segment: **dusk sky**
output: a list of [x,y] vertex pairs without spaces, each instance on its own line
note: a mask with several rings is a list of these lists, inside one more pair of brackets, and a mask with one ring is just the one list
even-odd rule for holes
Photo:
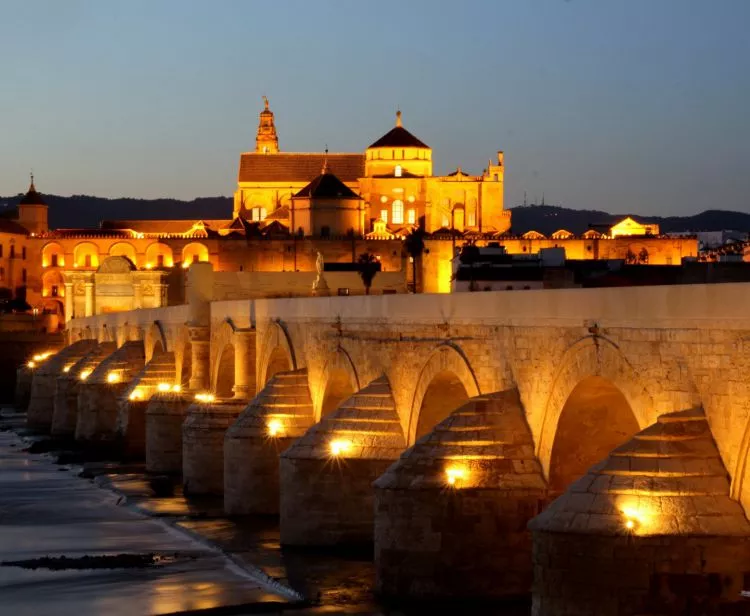
[[269,97],[284,151],[361,151],[392,127],[397,106],[403,110],[405,126],[433,148],[436,174],[460,167],[478,174],[499,148],[506,152],[506,207],[540,199],[570,207],[647,214],[690,214],[711,208],[750,211],[750,0],[485,0],[315,1],[183,0],[0,0],[0,196],[25,191],[31,167],[42,193],[189,198],[233,194],[240,151],[252,150],[263,94]]

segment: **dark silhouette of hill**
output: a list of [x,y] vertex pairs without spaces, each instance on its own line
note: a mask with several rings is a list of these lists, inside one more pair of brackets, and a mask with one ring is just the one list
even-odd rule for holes
[[[230,219],[234,203],[231,197],[208,197],[185,201],[167,198],[155,199],[120,198],[112,199],[82,195],[66,197],[51,195],[42,195],[49,206],[49,220],[51,228],[96,228],[102,220],[121,219]],[[662,232],[683,231],[705,231],[729,229],[750,232],[750,214],[734,211],[710,210],[691,216],[661,217],[634,214],[615,214],[594,210],[578,210],[552,205],[533,205],[512,207],[512,230],[519,235],[533,229],[547,235],[564,228],[578,235],[593,225],[608,225],[631,215],[643,222],[654,222],[659,224]],[[17,195],[12,197],[0,197],[0,216],[17,205],[23,195]]]
[[658,223],[663,233],[682,231],[706,231],[733,230],[750,232],[750,214],[741,212],[721,210],[708,210],[692,216],[675,216],[669,217],[645,216],[635,213],[615,214],[594,210],[577,210],[556,206],[531,205],[512,208],[512,233],[522,234],[532,229],[547,235],[563,228],[578,235],[587,230],[590,225],[610,225],[628,216],[632,216],[641,222]]
[[[43,198],[49,207],[49,221],[51,228],[91,228],[99,226],[100,221],[110,219],[230,219],[232,214],[233,200],[229,197],[208,197],[185,201],[174,199],[145,199],[123,198],[110,199],[83,195],[76,195],[65,197],[44,194]],[[0,214],[15,207],[23,195],[5,198],[0,197]]]

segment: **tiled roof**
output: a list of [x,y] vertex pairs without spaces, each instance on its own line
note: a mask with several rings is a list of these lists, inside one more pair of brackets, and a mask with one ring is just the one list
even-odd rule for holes
[[[131,230],[142,233],[169,234],[175,234],[184,233],[190,230],[198,221],[193,219],[171,220],[106,220],[101,222],[101,230]],[[216,220],[202,220],[206,227],[213,229],[219,229],[224,228],[232,222],[230,219],[220,219]]]
[[407,130],[401,126],[396,126],[383,136],[371,145],[367,149],[386,147],[412,147],[428,149],[430,147],[423,142]]
[[297,193],[295,194],[295,198],[299,197],[322,198],[330,198],[359,199],[360,197],[350,189],[337,177],[332,173],[324,173],[319,175]]
[[338,154],[312,153],[279,153],[267,154],[251,152],[241,154],[238,182],[308,182],[320,174],[326,159],[331,172],[335,174],[344,182],[356,182],[359,178],[364,177],[364,166],[365,158],[363,154],[351,153]]
[[28,230],[16,221],[0,218],[0,233],[5,233],[23,235],[27,235],[29,234]]

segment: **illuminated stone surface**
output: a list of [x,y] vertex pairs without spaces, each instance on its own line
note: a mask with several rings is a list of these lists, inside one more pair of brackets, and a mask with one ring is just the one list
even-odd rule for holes
[[665,414],[594,467],[528,525],[534,534],[534,563],[533,614],[540,616],[576,615],[585,616],[615,616],[646,613],[688,613],[688,606],[703,602],[713,605],[738,601],[746,576],[750,575],[750,526],[739,503],[729,498],[729,479],[701,409]]
[[75,432],[78,414],[78,394],[81,381],[80,376],[81,372],[92,372],[99,364],[116,350],[116,344],[112,342],[95,343],[92,350],[73,364],[67,372],[64,371],[57,377],[54,402],[54,408],[51,427],[51,434],[58,436],[72,436]]
[[[128,341],[121,346],[97,366],[86,379],[79,384],[78,403],[78,415],[75,434],[76,441],[97,441],[114,439],[116,434],[118,411],[118,400],[128,388],[129,381],[143,368],[145,359],[143,341]],[[109,374],[118,374],[118,381],[112,382]]]
[[193,403],[187,408],[185,420],[182,427],[183,466],[183,480],[185,492],[191,494],[211,494],[222,495],[224,488],[224,439],[227,429],[232,425],[247,403],[241,400],[220,400],[212,403]]
[[145,426],[146,438],[145,449],[146,471],[156,473],[178,474],[182,472],[183,451],[182,446],[182,425],[186,415],[187,407],[192,403],[192,397],[190,393],[162,392],[157,392],[151,398],[147,404],[145,415]]
[[123,444],[126,454],[142,458],[145,454],[146,426],[146,410],[150,397],[156,392],[159,385],[164,384],[170,387],[175,383],[175,365],[174,354],[170,352],[162,352],[155,355],[130,382],[117,402],[118,408],[116,431]]
[[[505,596],[527,593],[531,582],[531,538],[525,525],[544,505],[547,489],[516,390],[472,398],[404,453],[375,483],[375,525],[374,529],[377,591],[386,595],[421,597],[449,596],[480,597]],[[461,474],[452,485],[447,470],[460,469]]]
[[34,369],[29,367],[25,363],[24,365],[19,366],[16,372],[15,407],[24,409],[28,408],[31,392],[31,385],[32,385]]
[[57,377],[62,373],[65,366],[75,362],[93,348],[97,342],[90,340],[80,340],[60,350],[37,365],[34,370],[27,416],[27,425],[32,428],[42,430],[49,430],[52,423],[56,382]]
[[[372,540],[374,494],[372,484],[404,450],[405,442],[388,381],[381,376],[353,395],[311,428],[281,455],[280,466],[281,497],[280,502],[281,543],[285,544],[306,545],[326,545],[348,543],[364,543]],[[337,456],[330,444],[335,442],[346,444]]]
[[279,514],[279,455],[307,430],[313,422],[313,407],[309,392],[306,369],[290,372],[281,372],[274,375],[259,394],[248,405],[226,433],[224,445],[224,508],[228,514]]

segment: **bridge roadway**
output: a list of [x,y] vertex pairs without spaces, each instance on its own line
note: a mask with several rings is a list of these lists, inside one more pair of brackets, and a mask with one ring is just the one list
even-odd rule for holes
[[[145,456],[154,470],[182,472],[186,491],[223,493],[229,514],[279,514],[283,543],[311,545],[374,542],[379,592],[411,596],[510,595],[533,591],[535,614],[622,614],[672,601],[736,601],[749,565],[747,460],[750,443],[749,284],[453,294],[306,298],[212,302],[203,269],[189,270],[188,305],[75,319],[68,324],[69,345],[33,369],[20,368],[19,377],[32,380],[29,419],[41,428],[52,426],[58,413],[77,416],[66,430],[90,444],[118,442]],[[626,573],[634,558],[621,544],[640,545],[640,575]],[[567,557],[585,552],[585,567]],[[729,537],[732,551],[715,548]],[[194,399],[194,394],[210,392],[215,398]],[[181,391],[159,391],[167,386],[182,385]]]

